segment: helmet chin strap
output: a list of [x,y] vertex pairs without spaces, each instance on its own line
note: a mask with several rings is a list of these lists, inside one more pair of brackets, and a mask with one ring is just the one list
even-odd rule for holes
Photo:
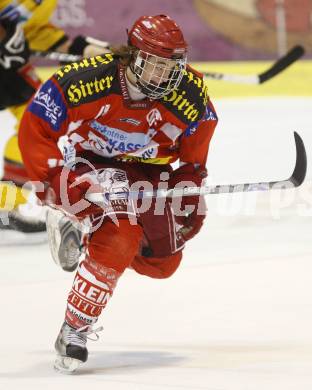
[[132,86],[137,88],[137,79],[136,75],[133,70],[131,65],[129,66],[127,66],[125,74],[126,76],[127,81],[129,81],[129,82]]

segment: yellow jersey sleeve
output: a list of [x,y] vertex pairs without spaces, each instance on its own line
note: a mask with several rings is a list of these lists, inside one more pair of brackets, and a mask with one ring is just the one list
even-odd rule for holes
[[57,0],[18,0],[16,1],[0,0],[0,19],[8,18],[22,24],[24,29],[25,35],[32,50],[47,50],[66,37],[65,31],[53,25],[49,21],[57,5]]

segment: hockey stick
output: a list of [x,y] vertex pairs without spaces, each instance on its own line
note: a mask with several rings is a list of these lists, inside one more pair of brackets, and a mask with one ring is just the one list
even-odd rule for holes
[[55,52],[46,51],[48,52],[40,51],[32,51],[31,54],[33,56],[51,60],[53,61],[66,62],[76,62],[82,60],[82,56],[78,55],[71,54],[67,53]]
[[[261,84],[269,80],[284,70],[297,60],[304,55],[305,52],[303,47],[298,45],[294,47],[285,55],[279,59],[267,70],[258,75],[242,75],[228,74],[213,72],[205,72],[203,73],[206,78],[225,81],[234,83],[255,84]],[[65,62],[76,62],[82,60],[82,57],[79,55],[74,55],[66,53],[55,52],[51,52],[33,51],[32,55],[39,57],[56,61]]]
[[291,49],[282,57],[277,60],[270,68],[263,72],[257,75],[243,75],[227,74],[211,72],[205,72],[203,73],[206,78],[225,81],[234,83],[255,84],[261,84],[271,79],[283,71],[300,58],[304,55],[305,51],[303,47],[298,44]]
[[86,199],[93,203],[100,204],[106,203],[110,200],[127,199],[160,198],[171,198],[183,196],[205,195],[212,194],[259,191],[267,191],[273,189],[287,189],[297,187],[301,185],[305,178],[307,167],[307,160],[305,147],[303,142],[298,133],[294,132],[294,136],[296,149],[296,160],[295,167],[291,176],[285,180],[265,182],[245,183],[240,184],[218,185],[214,185],[202,187],[193,187],[177,188],[166,190],[140,191],[121,192],[113,194],[105,193],[91,193],[87,194]]
[[[80,55],[59,52],[49,51],[31,51],[31,55],[37,57],[54,61],[60,62],[64,62],[68,63],[81,61],[84,57]],[[102,42],[105,44],[101,46],[105,49],[109,49],[108,42]],[[104,45],[107,44],[107,46]]]
[[[81,60],[84,58],[80,55],[76,55],[67,53],[58,52],[46,51],[31,51],[31,55],[34,56],[52,60],[62,62],[76,62]],[[101,47],[104,49],[109,49],[110,47],[110,43],[106,41],[102,41],[91,37],[85,37],[87,43],[93,45]]]

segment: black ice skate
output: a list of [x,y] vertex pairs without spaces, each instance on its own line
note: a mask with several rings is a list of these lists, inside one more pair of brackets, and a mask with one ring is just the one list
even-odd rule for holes
[[56,264],[61,266],[64,271],[72,272],[77,268],[81,252],[82,233],[79,228],[75,227],[73,223],[64,213],[59,210],[50,208],[47,213],[47,224],[48,240],[52,257]]
[[[88,325],[78,329],[75,329],[64,322],[61,329],[59,334],[55,343],[55,348],[57,353],[57,357],[54,364],[54,368],[58,371],[65,373],[72,373],[83,363],[87,361],[88,357],[88,351],[86,345],[88,339],[96,341],[99,337],[97,333],[103,329],[102,327],[95,330],[92,329],[92,326]],[[88,337],[91,333],[95,335],[95,340]]]

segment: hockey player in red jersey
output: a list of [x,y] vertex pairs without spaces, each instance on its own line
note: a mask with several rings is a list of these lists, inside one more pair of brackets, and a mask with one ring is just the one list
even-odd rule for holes
[[[217,123],[217,117],[201,75],[190,68],[186,63],[187,44],[178,25],[167,15],[139,17],[128,34],[128,45],[114,50],[112,54],[98,56],[67,65],[57,71],[38,91],[24,114],[19,134],[19,142],[27,172],[33,181],[39,181],[38,193],[43,201],[53,206],[62,217],[57,217],[59,237],[54,240],[54,255],[65,270],[75,270],[80,253],[81,259],[72,288],[68,296],[64,323],[56,341],[57,359],[55,365],[57,369],[72,371],[82,362],[87,360],[88,352],[86,346],[87,338],[126,268],[131,268],[141,274],[156,278],[167,278],[175,272],[181,261],[184,244],[198,233],[205,217],[204,200],[197,196],[184,197],[178,207],[168,200],[159,203],[157,199],[144,209],[140,201],[136,203],[123,194],[147,184],[154,189],[167,184],[171,188],[188,184],[200,186],[207,173],[205,168],[210,141]],[[98,191],[99,187],[104,194],[123,195],[112,200],[104,196],[102,207],[85,201],[86,192]],[[82,226],[89,226],[89,232],[82,240],[77,228],[77,219]],[[179,168],[173,170],[170,164],[179,160]]]

